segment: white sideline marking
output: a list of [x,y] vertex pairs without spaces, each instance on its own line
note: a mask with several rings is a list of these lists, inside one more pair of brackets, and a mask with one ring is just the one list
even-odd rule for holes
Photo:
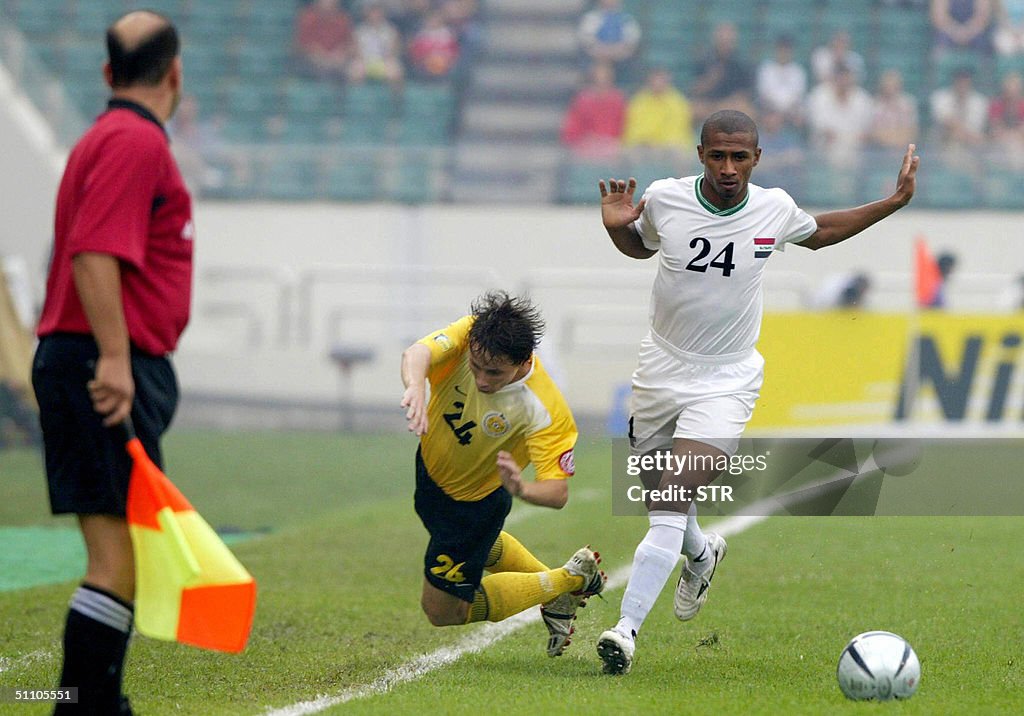
[[[431,672],[455,662],[464,655],[480,652],[522,628],[541,620],[539,610],[532,608],[498,623],[488,623],[454,644],[415,658],[389,670],[369,684],[352,687],[334,695],[325,695],[278,709],[271,709],[265,712],[265,716],[303,716],[316,713],[353,700],[386,693],[398,685],[415,680]],[[714,524],[714,531],[724,536],[737,534],[765,520],[767,516],[742,516],[725,519]],[[630,568],[627,564],[609,574],[607,588],[615,589],[627,583]]]

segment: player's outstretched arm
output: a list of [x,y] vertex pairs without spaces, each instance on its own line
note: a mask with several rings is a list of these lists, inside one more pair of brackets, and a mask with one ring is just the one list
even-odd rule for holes
[[497,458],[497,466],[503,486],[510,494],[532,504],[560,509],[568,502],[568,483],[564,480],[550,480],[527,482],[522,479],[521,468],[510,453],[506,451],[499,451]]
[[825,213],[815,217],[818,227],[817,231],[798,245],[815,250],[844,241],[890,215],[909,203],[916,191],[916,174],[921,159],[915,153],[916,148],[914,144],[910,144],[904,156],[894,193],[888,198],[853,208]]
[[634,207],[633,199],[636,188],[636,179],[631,177],[628,181],[611,178],[605,185],[604,179],[599,181],[601,200],[602,221],[616,248],[623,254],[632,258],[643,259],[648,258],[656,253],[644,246],[633,224],[640,216],[646,203],[642,200]]
[[428,428],[428,423],[426,397],[426,378],[431,359],[430,348],[420,343],[416,343],[405,350],[402,356],[401,373],[405,390],[400,406],[407,409],[406,418],[408,422],[408,430],[419,437],[426,433]]

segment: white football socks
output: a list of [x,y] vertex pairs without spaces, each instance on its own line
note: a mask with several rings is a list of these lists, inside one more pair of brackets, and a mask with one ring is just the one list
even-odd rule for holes
[[637,633],[652,608],[676,564],[681,550],[688,516],[666,511],[655,511],[650,514],[650,528],[635,551],[631,574],[621,604],[621,618],[617,628],[624,633]]
[[696,503],[691,502],[688,514],[682,546],[682,554],[687,557],[689,569],[696,574],[701,574],[713,564],[713,560],[708,558],[710,554],[706,538],[697,521]]

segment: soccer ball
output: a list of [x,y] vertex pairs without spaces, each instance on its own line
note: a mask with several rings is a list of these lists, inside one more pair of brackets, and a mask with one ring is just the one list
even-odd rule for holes
[[853,700],[876,700],[907,699],[915,693],[920,680],[920,664],[917,656],[908,642],[898,635],[885,631],[869,631],[856,636],[846,645],[840,656],[837,671],[839,686],[846,697]]

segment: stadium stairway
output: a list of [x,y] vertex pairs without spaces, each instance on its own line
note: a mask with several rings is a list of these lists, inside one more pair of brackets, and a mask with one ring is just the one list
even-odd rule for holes
[[472,74],[463,105],[462,129],[456,149],[454,179],[454,197],[460,201],[508,201],[519,194],[518,188],[527,187],[534,198],[555,197],[560,151],[558,136],[563,114],[576,88],[579,76],[576,31],[585,4],[584,0],[490,0],[483,14],[486,40]]

